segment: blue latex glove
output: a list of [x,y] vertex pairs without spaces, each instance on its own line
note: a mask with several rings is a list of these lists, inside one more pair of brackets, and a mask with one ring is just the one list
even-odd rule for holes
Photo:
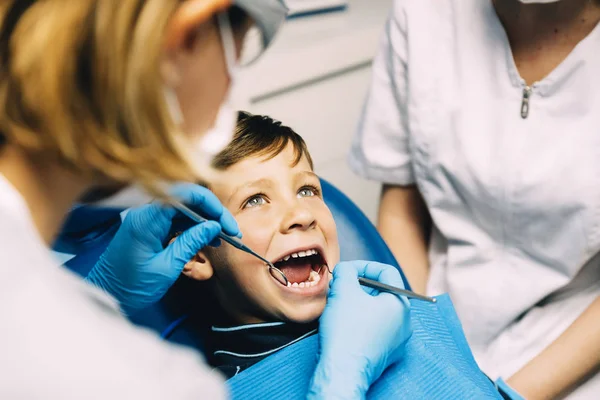
[[353,261],[339,263],[334,270],[326,307],[320,319],[319,336],[320,353],[318,364],[309,389],[308,399],[357,399],[364,398],[369,387],[384,371],[390,365],[400,360],[404,352],[404,346],[412,332],[409,315],[409,304],[407,300],[388,293],[380,293],[376,290],[359,286],[358,276],[403,288],[403,281],[397,269],[389,265],[365,261]]
[[164,248],[174,217],[180,213],[172,207],[157,201],[129,211],[112,241],[98,262],[85,279],[103,289],[118,300],[123,311],[129,314],[146,307],[160,300],[177,279],[187,262],[191,260],[196,253],[209,244],[215,246],[220,242],[216,235],[222,230],[229,235],[241,237],[237,223],[231,214],[222,205],[216,196],[206,188],[192,184],[180,184],[173,188],[170,194],[201,214],[212,220],[194,226],[179,235],[174,242]]

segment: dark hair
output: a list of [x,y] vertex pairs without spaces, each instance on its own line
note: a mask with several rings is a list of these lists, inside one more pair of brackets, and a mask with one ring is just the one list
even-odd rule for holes
[[232,142],[214,158],[212,164],[214,168],[222,170],[226,169],[248,157],[255,156],[268,156],[268,160],[281,153],[287,146],[291,142],[294,148],[295,156],[293,163],[294,167],[304,157],[306,157],[312,170],[313,166],[312,159],[308,151],[306,144],[300,135],[299,135],[290,128],[275,120],[267,116],[255,115],[240,110],[238,117],[236,131]]

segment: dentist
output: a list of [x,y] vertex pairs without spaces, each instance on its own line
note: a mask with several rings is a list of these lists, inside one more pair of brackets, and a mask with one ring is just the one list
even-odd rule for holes
[[[164,185],[173,182],[192,182],[209,172],[210,157],[225,145],[232,134],[237,110],[232,105],[236,69],[255,59],[267,47],[285,16],[285,7],[277,0],[160,0],[77,0],[8,0],[0,3],[0,248],[0,398],[42,398],[81,399],[130,398],[153,399],[203,398],[218,399],[226,397],[224,382],[204,365],[198,354],[160,341],[156,335],[131,325],[119,311],[130,312],[159,300],[179,275],[186,262],[205,245],[214,244],[220,229],[231,235],[240,234],[236,222],[209,191],[191,184]],[[333,284],[335,299],[327,309],[321,341],[320,372],[313,381],[312,393],[336,393],[339,387],[360,398],[388,364],[399,360],[409,330],[407,307],[398,299],[377,295],[363,305],[354,301],[340,301],[366,295],[356,282],[356,276],[365,274],[364,265],[350,264]],[[90,272],[87,284],[57,265],[47,249],[74,203],[104,200],[131,184],[138,184],[162,200],[131,210],[106,254]],[[174,244],[162,249],[175,210],[167,206],[169,196],[175,196],[213,219],[182,233]],[[385,326],[385,336],[377,329],[353,340],[352,324]],[[382,266],[376,276],[400,279],[394,268]],[[353,344],[353,358],[338,344],[341,337]],[[336,362],[354,371],[348,382]],[[356,307],[377,307],[381,312],[373,313]]]

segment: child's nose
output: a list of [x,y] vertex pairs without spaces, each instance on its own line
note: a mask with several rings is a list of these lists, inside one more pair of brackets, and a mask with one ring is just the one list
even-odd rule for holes
[[281,228],[284,233],[294,230],[307,230],[311,229],[315,227],[317,223],[316,219],[310,209],[304,206],[296,204],[289,208],[284,218],[283,217]]

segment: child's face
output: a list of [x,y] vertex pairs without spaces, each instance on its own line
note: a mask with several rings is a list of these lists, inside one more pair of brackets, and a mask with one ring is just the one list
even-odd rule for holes
[[323,311],[329,286],[330,275],[325,264],[332,270],[339,260],[339,248],[335,224],[331,212],[323,201],[319,180],[304,157],[293,168],[294,152],[291,143],[285,150],[270,160],[265,157],[254,157],[248,158],[219,173],[210,184],[211,188],[237,220],[243,234],[243,242],[282,270],[293,284],[287,287],[278,282],[269,272],[267,266],[258,259],[224,243],[219,248],[207,250],[204,254],[213,271],[213,281],[218,299],[227,312],[242,323],[249,323],[276,320],[307,322],[317,319]]

